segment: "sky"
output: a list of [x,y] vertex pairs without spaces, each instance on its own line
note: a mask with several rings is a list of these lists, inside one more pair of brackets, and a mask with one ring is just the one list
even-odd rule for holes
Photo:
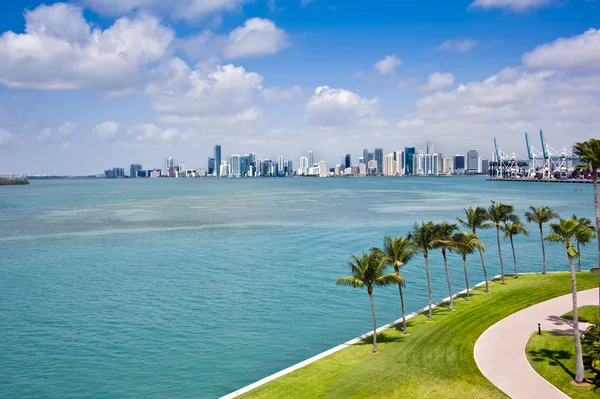
[[162,168],[167,155],[189,167],[205,167],[216,143],[222,145],[223,156],[255,152],[258,158],[275,159],[281,154],[298,166],[298,158],[313,149],[315,160],[325,159],[332,167],[347,152],[355,164],[364,149],[383,148],[385,154],[411,145],[424,150],[426,141],[435,139],[437,151],[448,157],[475,148],[489,158],[495,137],[501,150],[527,156],[524,133],[529,131],[533,147],[541,150],[538,130],[543,129],[547,144],[557,150],[597,135],[600,127],[600,0],[368,0],[75,0],[66,2],[13,0],[2,5],[0,16],[0,173],[83,175],[100,173],[105,169],[139,163],[145,168]]

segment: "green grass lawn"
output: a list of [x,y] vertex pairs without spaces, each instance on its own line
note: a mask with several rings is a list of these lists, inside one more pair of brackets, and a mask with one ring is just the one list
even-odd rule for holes
[[[600,398],[600,388],[591,386],[585,387],[579,387],[571,384],[575,374],[575,353],[573,336],[569,334],[558,334],[544,331],[541,335],[533,334],[526,347],[526,352],[530,363],[539,374],[573,399]],[[586,369],[586,377],[591,378],[595,375]]]
[[[596,321],[599,317],[600,313],[599,306],[595,305],[590,305],[586,306],[578,307],[578,317],[579,321],[583,322],[592,323]],[[571,311],[561,316],[561,317],[569,320],[573,320],[573,312]]]
[[[471,293],[472,303],[467,303],[463,298],[455,300],[455,312],[449,312],[446,306],[434,310],[434,323],[427,323],[424,314],[410,320],[409,327],[410,336],[402,337],[401,327],[388,329],[378,335],[378,354],[371,354],[372,342],[366,341],[349,347],[247,393],[243,398],[452,398],[503,398],[507,397],[482,375],[476,365],[473,354],[474,345],[479,336],[490,326],[509,315],[529,306],[571,292],[570,274],[522,275],[518,280],[507,278],[508,285],[502,286],[497,281],[490,284],[491,294],[485,294],[482,288]],[[598,286],[597,274],[578,273],[578,289],[588,289]],[[369,302],[365,292],[364,306],[368,308]]]

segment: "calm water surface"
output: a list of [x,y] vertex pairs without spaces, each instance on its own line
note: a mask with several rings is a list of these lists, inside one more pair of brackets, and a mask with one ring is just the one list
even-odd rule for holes
[[[405,234],[415,220],[454,220],[466,206],[488,205],[490,199],[512,203],[521,215],[530,204],[554,206],[560,214],[593,217],[592,185],[492,183],[478,177],[430,178],[190,180],[33,181],[30,186],[0,186],[0,387],[1,397],[216,398],[370,330],[371,318],[367,292],[335,286],[335,278],[346,275],[349,254],[380,244],[385,234]],[[425,274],[421,257],[406,265],[408,311],[427,305]],[[532,237],[516,239],[521,271],[541,271],[538,231],[532,226]],[[375,298],[380,325],[400,317],[397,289],[376,289]],[[433,297],[440,299],[447,295],[441,255],[432,254]],[[568,266],[562,246],[548,245],[549,270],[565,270]],[[487,260],[491,274],[499,273],[494,232],[484,232],[481,239],[489,246]],[[464,289],[461,260],[450,257],[455,291]],[[471,282],[480,282],[484,277],[476,256],[469,261]],[[593,266],[595,245],[584,248],[584,268]],[[505,243],[506,267],[511,270],[510,246]]]

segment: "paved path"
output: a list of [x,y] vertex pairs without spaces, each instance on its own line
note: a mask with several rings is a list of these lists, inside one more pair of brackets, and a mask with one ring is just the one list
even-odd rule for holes
[[[474,354],[477,365],[486,378],[508,395],[515,399],[528,398],[561,399],[570,398],[560,391],[536,373],[530,365],[525,354],[525,346],[533,332],[537,332],[538,322],[543,330],[568,333],[572,333],[572,326],[569,321],[560,318],[559,316],[572,310],[572,302],[571,293],[530,307],[505,318],[492,326],[482,334],[475,345]],[[586,305],[593,305],[598,303],[598,289],[593,289],[578,292],[578,307]],[[587,328],[587,324],[579,323],[580,330]]]

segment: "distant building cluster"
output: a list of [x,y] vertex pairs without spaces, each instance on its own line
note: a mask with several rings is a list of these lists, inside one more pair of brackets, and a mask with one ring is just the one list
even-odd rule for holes
[[300,156],[298,169],[294,169],[292,160],[287,160],[280,154],[276,160],[266,159],[257,159],[254,153],[241,155],[237,154],[230,155],[227,159],[222,159],[222,150],[220,145],[215,145],[213,154],[208,159],[207,167],[186,168],[185,162],[175,163],[172,157],[165,157],[164,169],[143,169],[141,164],[131,164],[128,177],[123,168],[115,168],[104,171],[104,178],[157,178],[161,177],[180,178],[213,177],[278,177],[301,176],[327,177],[356,176],[429,176],[475,174],[488,174],[490,161],[480,156],[476,149],[469,149],[465,155],[458,154],[448,158],[437,152],[435,141],[427,141],[425,151],[410,147],[385,154],[382,148],[376,148],[372,152],[365,148],[355,164],[353,164],[351,153],[341,157],[341,162],[330,169],[324,160],[316,161],[312,150],[308,151],[307,156]]

